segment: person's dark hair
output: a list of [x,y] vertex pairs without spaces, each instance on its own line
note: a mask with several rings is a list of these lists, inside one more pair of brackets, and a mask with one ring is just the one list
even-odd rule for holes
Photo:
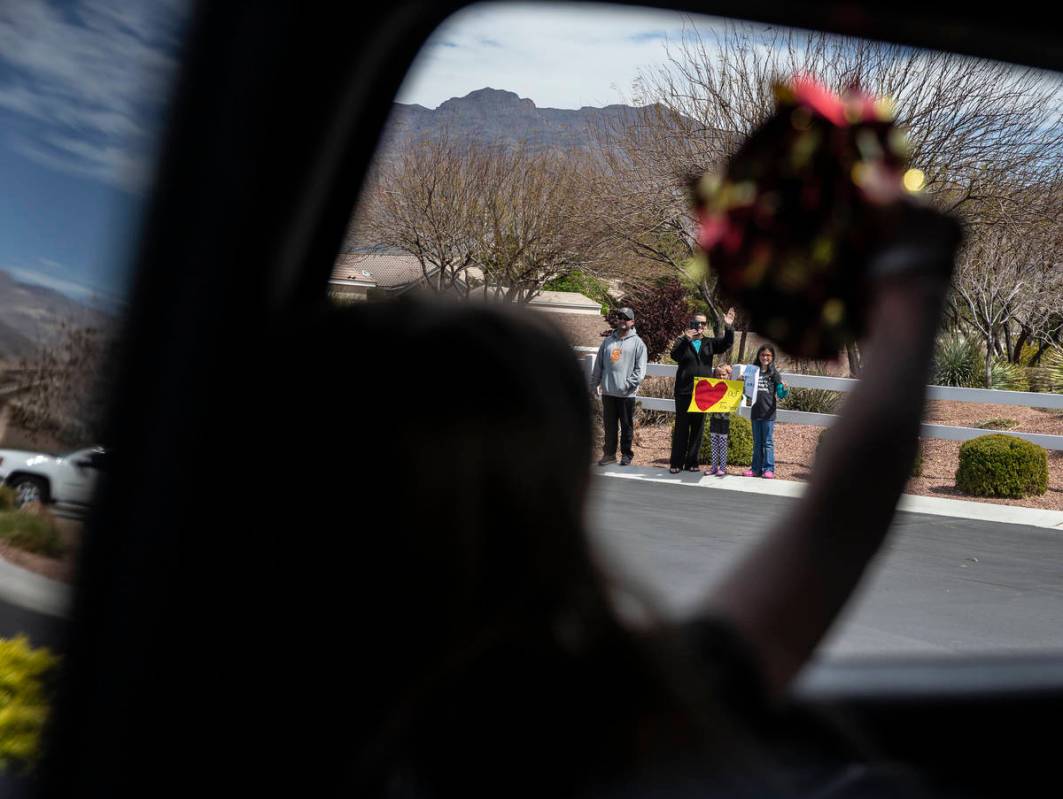
[[[324,347],[307,354],[298,369],[325,374],[322,400],[334,408],[348,400],[359,416],[346,423],[340,413],[330,445],[348,448],[352,467],[342,475],[318,477],[324,496],[356,495],[364,505],[356,517],[382,520],[328,536],[357,536],[362,548],[349,564],[334,554],[323,567],[323,586],[333,578],[357,603],[387,608],[387,623],[360,608],[350,622],[359,642],[372,642],[366,657],[381,659],[357,712],[361,734],[351,782],[370,789],[407,768],[433,786],[468,789],[518,777],[525,788],[510,794],[561,795],[558,784],[587,788],[586,779],[615,779],[676,752],[695,753],[699,769],[710,752],[743,748],[743,735],[727,722],[704,672],[688,673],[678,633],[638,634],[620,622],[591,552],[584,519],[592,445],[589,391],[577,359],[551,323],[527,311],[417,301],[335,311],[314,336]],[[385,389],[356,404],[343,394],[344,370],[355,367]]]
[[767,344],[763,344],[757,350],[754,361],[754,365],[760,368],[760,355],[764,352],[770,352],[772,356],[772,360],[767,370],[767,374],[774,380],[779,380],[779,372],[776,364],[777,358],[776,351],[773,345]]

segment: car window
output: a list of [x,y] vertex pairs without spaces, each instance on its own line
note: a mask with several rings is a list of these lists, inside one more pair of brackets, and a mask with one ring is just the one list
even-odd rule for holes
[[[144,209],[189,6],[185,0],[160,0],[131,4],[110,0],[30,1],[0,5],[0,216],[0,672],[12,677],[0,700],[0,774],[26,771],[34,762],[54,672],[63,655],[65,627],[85,516],[92,507],[96,476],[107,460],[96,448],[102,444],[102,416],[113,369],[116,336],[128,309],[128,269],[133,235]],[[50,456],[66,454],[75,464],[91,463],[93,468],[74,469]]]
[[[383,303],[418,292],[521,306],[556,325],[588,370],[620,307],[636,307],[646,318],[635,326],[650,350],[650,368],[640,388],[631,466],[598,465],[604,422],[587,463],[594,471],[591,525],[595,541],[614,569],[647,586],[665,612],[681,617],[767,526],[785,519],[814,469],[821,441],[863,368],[866,354],[856,341],[825,362],[777,355],[787,395],[778,400],[771,483],[751,475],[753,436],[745,419],[732,423],[725,477],[670,473],[676,370],[670,351],[695,311],[707,313],[706,337],[724,337],[728,302],[695,242],[697,230],[687,193],[691,177],[715,173],[774,105],[773,80],[809,73],[837,92],[855,84],[879,98],[906,133],[906,187],[932,206],[960,217],[968,230],[937,345],[919,452],[887,546],[865,581],[863,593],[820,651],[825,658],[1059,652],[1063,603],[1055,589],[1063,563],[1063,222],[1059,174],[1063,156],[1063,83],[1059,74],[949,53],[732,20],[629,7],[480,4],[456,14],[435,32],[404,81],[327,288],[334,303]],[[719,364],[751,365],[773,331],[754,329],[741,307]],[[1000,467],[994,435],[1023,453]],[[707,424],[699,464],[707,467],[712,455]],[[854,480],[876,480],[872,461]]]

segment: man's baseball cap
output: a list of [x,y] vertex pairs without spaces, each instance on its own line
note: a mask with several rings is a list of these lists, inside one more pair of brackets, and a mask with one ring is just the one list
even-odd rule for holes
[[625,307],[617,309],[616,313],[619,318],[630,320],[635,320],[635,315],[633,310],[629,307]]

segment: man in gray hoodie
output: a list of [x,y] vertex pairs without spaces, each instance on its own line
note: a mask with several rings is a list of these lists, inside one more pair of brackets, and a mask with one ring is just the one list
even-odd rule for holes
[[605,338],[599,349],[592,373],[592,392],[597,396],[600,391],[603,408],[604,432],[603,456],[597,465],[602,466],[616,462],[618,421],[620,428],[621,466],[629,465],[632,460],[633,423],[637,391],[646,374],[648,356],[646,346],[634,329],[634,311],[630,308],[621,308],[616,313],[616,331]]

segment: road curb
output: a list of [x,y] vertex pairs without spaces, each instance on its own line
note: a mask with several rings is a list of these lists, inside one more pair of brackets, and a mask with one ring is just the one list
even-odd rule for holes
[[0,599],[23,609],[60,618],[66,618],[71,604],[71,587],[61,582],[50,579],[18,566],[0,556]]
[[[1063,511],[1057,511],[980,502],[903,494],[898,504],[899,511],[924,514],[1039,527],[1063,532]],[[786,480],[765,480],[761,478],[748,478],[735,474],[722,478],[687,472],[672,475],[667,470],[650,467],[629,467],[610,466],[606,467],[591,467],[594,476],[636,480],[714,490],[734,491],[774,496],[801,497],[808,483]]]

